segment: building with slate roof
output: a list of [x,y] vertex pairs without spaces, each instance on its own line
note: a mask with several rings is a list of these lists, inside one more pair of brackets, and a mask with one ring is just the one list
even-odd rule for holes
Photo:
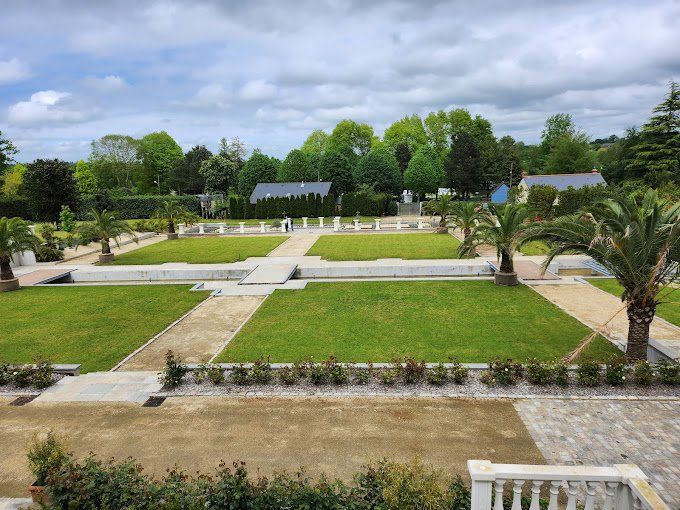
[[579,189],[585,186],[608,185],[601,174],[597,170],[593,170],[589,173],[562,174],[540,175],[529,175],[524,173],[518,187],[519,192],[517,198],[518,201],[523,202],[527,200],[528,191],[532,186],[539,185],[547,185],[554,186],[558,191],[563,191],[570,187],[575,189]]

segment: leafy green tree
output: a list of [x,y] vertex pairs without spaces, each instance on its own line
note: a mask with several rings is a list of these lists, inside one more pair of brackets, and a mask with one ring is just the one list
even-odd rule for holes
[[204,180],[204,190],[208,193],[221,193],[228,194],[230,188],[233,184],[231,180],[233,173],[234,162],[218,154],[210,157],[202,162],[199,168],[199,172]]
[[670,203],[659,198],[655,191],[649,190],[639,203],[629,196],[623,195],[604,201],[590,213],[558,217],[552,222],[540,222],[532,225],[525,240],[545,240],[552,246],[543,264],[546,268],[556,256],[566,253],[581,253],[589,256],[608,270],[624,289],[622,299],[626,304],[629,325],[626,354],[628,360],[646,359],[649,339],[649,328],[655,315],[657,305],[663,300],[663,289],[671,290],[678,275],[676,252],[680,246],[680,202]]
[[597,155],[597,161],[601,167],[601,172],[604,179],[610,184],[617,184],[628,178],[639,178],[644,177],[644,168],[642,173],[638,173],[629,167],[635,155],[634,147],[640,142],[640,136],[638,131],[634,128],[629,128],[626,132],[625,136],[617,140],[607,147],[599,148]]
[[88,162],[99,186],[106,189],[121,188],[131,188],[135,185],[134,181],[138,179],[141,171],[141,161],[139,157],[139,141],[129,136],[114,134],[109,134],[91,142],[91,151]]
[[308,155],[313,154],[323,154],[327,148],[329,140],[329,135],[320,129],[317,129],[312,131],[300,148],[302,152]]
[[98,187],[97,181],[93,171],[88,163],[80,159],[75,165],[74,176],[76,180],[78,191],[83,194],[93,194],[97,191]]
[[560,113],[551,116],[546,120],[544,128],[541,134],[541,149],[544,155],[549,154],[557,142],[564,137],[573,138],[577,133],[574,123],[570,114]]
[[400,143],[406,143],[411,153],[415,153],[420,148],[428,143],[428,138],[422,120],[418,115],[414,114],[403,118],[395,122],[386,129],[383,136],[383,142],[394,151]]
[[510,136],[506,135],[499,139],[498,144],[498,160],[499,170],[498,175],[499,179],[497,183],[503,182],[507,183],[511,186],[516,186],[521,180],[522,167],[520,155],[520,149],[514,139]]
[[360,124],[352,120],[342,120],[334,128],[328,140],[327,149],[337,149],[342,150],[346,148],[350,149],[358,156],[364,156],[370,152],[374,139],[374,135],[373,128],[367,124]]
[[203,145],[196,145],[185,154],[183,158],[177,160],[173,167],[170,170],[168,178],[168,184],[170,188],[179,192],[179,193],[196,194],[202,193],[205,187],[205,178],[200,172],[201,164],[212,156],[212,152]]
[[335,149],[324,152],[321,158],[319,170],[322,181],[332,182],[334,190],[340,195],[351,192],[354,188],[353,173],[353,155],[347,155],[348,150],[343,151]]
[[125,234],[130,236],[136,242],[138,242],[131,227],[126,221],[118,219],[115,213],[105,210],[100,212],[94,209],[89,212],[90,221],[83,222],[78,226],[77,231],[83,239],[99,239],[101,246],[101,253],[99,257],[100,262],[105,263],[111,263],[114,259],[110,246],[112,239],[119,247],[121,238]]
[[181,222],[190,215],[192,215],[185,207],[175,200],[164,200],[160,208],[155,211],[153,217],[162,220],[167,224],[168,234],[167,238],[170,240],[174,240],[178,238],[176,234],[175,227],[176,223]]
[[412,156],[411,150],[406,142],[399,142],[396,146],[394,150],[394,154],[400,169],[402,175],[405,173]]
[[[36,251],[39,244],[38,240],[32,233],[29,228],[28,223],[20,218],[10,218],[2,217],[0,220],[0,280],[7,281],[15,279],[10,264],[13,255],[19,253],[26,251]],[[14,289],[18,288],[17,284]]]
[[75,178],[71,167],[67,162],[56,159],[49,160],[39,159],[27,166],[24,176],[23,188],[24,193],[37,220],[57,222],[62,205],[67,205],[73,210],[77,209],[79,195]]
[[669,83],[669,91],[664,101],[654,108],[652,116],[640,131],[640,142],[633,148],[635,156],[629,165],[629,170],[637,175],[645,175],[649,173],[667,173],[675,179],[680,179],[680,88],[674,80]]
[[144,192],[156,192],[159,194],[164,194],[168,192],[168,178],[172,169],[178,162],[184,158],[184,154],[181,148],[171,136],[166,131],[161,131],[145,135],[140,141],[139,146],[139,155],[142,162],[142,174],[138,185]]
[[437,200],[431,200],[423,205],[423,212],[428,215],[440,217],[439,223],[439,227],[446,230],[448,219],[454,211],[455,207],[455,203],[450,194],[441,194]]
[[474,255],[476,247],[483,244],[494,246],[497,251],[497,256],[501,261],[499,270],[496,274],[496,283],[504,285],[516,285],[518,281],[514,268],[513,257],[524,242],[526,227],[525,221],[528,215],[526,207],[522,204],[509,204],[502,206],[490,203],[488,211],[484,212],[479,223],[461,246],[461,254],[468,256]]
[[533,185],[528,191],[526,203],[528,208],[532,215],[541,219],[546,219],[552,216],[553,209],[555,201],[558,196],[558,192],[557,188],[551,185]]
[[238,188],[239,194],[248,200],[254,189],[257,184],[263,182],[276,182],[277,171],[280,163],[276,159],[265,155],[257,148],[245,164],[238,177]]
[[429,144],[438,154],[443,155],[449,148],[449,143],[451,136],[449,126],[449,120],[445,111],[439,110],[439,111],[429,113],[424,122],[424,127]]
[[469,133],[463,131],[453,136],[452,141],[451,150],[445,162],[444,168],[446,176],[446,180],[447,186],[454,189],[465,198],[469,197],[471,193],[477,192],[480,188],[481,173],[480,168],[480,156],[475,141]]
[[15,197],[20,195],[23,182],[23,177],[26,171],[26,167],[19,163],[15,163],[4,175],[4,180],[1,189],[2,195],[8,197]]
[[595,163],[596,155],[590,147],[587,138],[584,134],[579,133],[573,136],[565,135],[556,140],[546,159],[545,172],[549,174],[566,173],[579,173],[590,172],[593,168]]
[[230,178],[230,182],[235,184],[238,180],[238,176],[245,163],[247,152],[246,144],[237,137],[233,137],[229,142],[224,138],[221,139],[219,143],[219,155],[225,158],[233,163],[232,168],[232,174]]
[[409,163],[406,171],[404,174],[404,184],[405,188],[414,191],[421,199],[427,193],[435,193],[442,182],[444,178],[443,169],[439,158],[434,149],[426,145],[418,149]]
[[485,192],[488,196],[493,187],[503,180],[503,176],[501,172],[499,150],[497,141],[493,133],[492,127],[490,122],[480,116],[476,116],[469,124],[468,131],[472,137],[479,152],[480,174],[480,190]]
[[317,181],[319,176],[313,166],[310,158],[300,149],[293,149],[288,154],[279,167],[277,178],[278,182],[286,182]]
[[402,188],[402,176],[395,158],[388,150],[380,149],[374,149],[360,159],[354,171],[354,180],[357,185],[365,185],[372,186],[376,192],[396,194],[400,193]]
[[17,148],[13,145],[12,141],[3,137],[2,131],[0,131],[0,175],[2,175],[10,166],[14,161],[13,157],[19,152]]

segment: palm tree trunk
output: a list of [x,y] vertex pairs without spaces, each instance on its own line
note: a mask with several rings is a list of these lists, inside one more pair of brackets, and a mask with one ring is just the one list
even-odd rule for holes
[[14,279],[14,275],[10,265],[10,261],[11,259],[7,256],[2,256],[0,259],[0,280],[10,280]]
[[510,273],[514,272],[513,260],[510,256],[506,251],[501,251],[501,258],[500,273]]
[[467,239],[471,232],[471,228],[467,227],[463,229],[464,240]]
[[627,342],[626,358],[631,361],[638,360],[647,360],[647,351],[649,340],[649,329],[655,314],[655,305],[651,306],[635,302],[628,303],[627,311],[629,326]]
[[111,253],[110,244],[109,245],[109,240],[102,239],[101,242],[102,250],[102,254],[107,254]]
[[175,233],[175,228],[173,219],[168,222],[168,233]]

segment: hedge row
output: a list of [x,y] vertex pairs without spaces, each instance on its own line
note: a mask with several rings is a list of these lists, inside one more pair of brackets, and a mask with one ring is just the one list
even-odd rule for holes
[[333,195],[328,195],[324,197],[318,194],[310,194],[297,197],[286,197],[270,198],[262,200],[258,200],[254,212],[256,218],[280,218],[286,215],[294,218],[307,217],[318,217],[322,216],[327,217],[335,216],[335,199]]
[[0,217],[19,217],[27,219],[30,219],[31,216],[28,199],[16,198],[14,199],[4,199],[0,200]]
[[361,193],[347,193],[342,196],[341,210],[343,216],[353,216],[358,213],[363,216],[395,216],[397,213],[397,203],[390,195],[382,193],[373,194]]

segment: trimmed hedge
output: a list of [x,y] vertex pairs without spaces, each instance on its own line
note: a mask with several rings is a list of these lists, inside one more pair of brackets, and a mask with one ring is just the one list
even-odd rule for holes
[[26,219],[30,219],[32,215],[31,214],[28,200],[23,198],[11,198],[9,199],[0,199],[0,217],[6,217],[10,218],[14,217],[18,217]]
[[274,218],[280,218],[286,215],[293,218],[308,217],[319,217],[321,216],[330,217],[335,215],[335,198],[332,194],[324,197],[318,194],[309,194],[296,197],[283,197],[263,199],[258,200],[254,208],[254,217],[271,219]]
[[341,208],[343,216],[354,216],[357,212],[362,216],[393,216],[397,214],[397,203],[390,195],[383,193],[372,194],[362,193],[347,193],[342,196]]
[[[171,195],[136,195],[132,196],[111,197],[113,208],[119,215],[120,219],[143,219],[150,218],[156,210],[160,208],[165,200],[177,201],[189,211],[198,214],[201,212],[199,199],[190,195],[175,196]],[[95,195],[82,195],[80,201],[77,213],[78,220],[88,219],[88,212],[94,207],[95,201]]]

